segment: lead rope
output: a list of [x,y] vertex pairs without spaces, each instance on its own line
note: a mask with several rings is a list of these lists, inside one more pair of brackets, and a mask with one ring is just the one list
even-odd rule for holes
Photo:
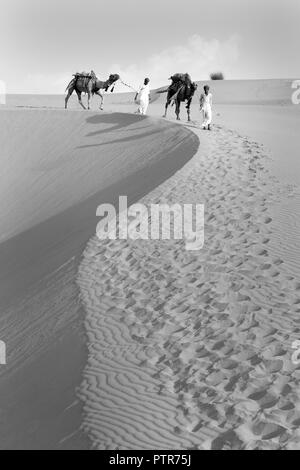
[[136,93],[137,93],[137,90],[131,86],[125,83],[125,81],[124,83],[122,79],[119,79],[122,84],[127,87],[131,89]]

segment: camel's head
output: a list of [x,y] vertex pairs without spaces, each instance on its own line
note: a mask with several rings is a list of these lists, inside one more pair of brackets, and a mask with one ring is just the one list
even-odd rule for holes
[[187,98],[189,98],[193,97],[197,89],[197,84],[195,82],[192,82],[188,85],[186,85],[186,89],[185,91]]
[[194,94],[198,87],[197,83],[193,82],[192,81],[191,88],[193,94]]
[[120,76],[117,74],[111,74],[109,77],[109,81],[111,84],[115,82],[120,79]]
[[[110,74],[108,79],[106,83],[107,87],[106,85],[105,91],[107,91],[111,85],[115,83],[116,81],[120,79],[120,76],[117,74]],[[114,85],[111,90],[112,93],[114,90]]]

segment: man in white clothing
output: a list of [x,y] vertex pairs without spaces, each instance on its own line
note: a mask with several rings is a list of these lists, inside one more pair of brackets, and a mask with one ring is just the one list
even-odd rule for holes
[[144,115],[146,114],[149,103],[150,97],[150,87],[149,82],[150,82],[149,78],[145,78],[144,83],[141,87],[139,91],[136,95],[135,100],[139,105],[139,107],[137,113],[140,114]]
[[209,86],[205,84],[204,89],[204,93],[201,94],[200,101],[200,111],[202,111],[203,115],[203,119],[202,128],[204,129],[211,130],[212,114],[212,95],[209,91]]

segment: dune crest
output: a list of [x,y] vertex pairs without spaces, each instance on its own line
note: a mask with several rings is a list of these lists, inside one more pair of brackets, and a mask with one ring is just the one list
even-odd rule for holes
[[75,279],[82,250],[95,231],[97,222],[96,209],[103,202],[114,202],[120,194],[126,194],[132,204],[170,176],[193,156],[199,145],[198,137],[191,138],[190,131],[165,121],[117,112],[101,113],[30,110],[1,110],[0,117],[0,138],[2,142],[2,182],[0,193],[3,203],[0,209],[0,301],[1,310],[0,339],[4,339],[8,347],[8,364],[0,369],[1,391],[1,405],[5,413],[1,416],[0,447],[16,449],[22,441],[23,448],[87,448],[88,442],[78,431],[81,415],[81,407],[72,405],[76,401],[75,388],[81,381],[81,373],[85,360],[84,332]]

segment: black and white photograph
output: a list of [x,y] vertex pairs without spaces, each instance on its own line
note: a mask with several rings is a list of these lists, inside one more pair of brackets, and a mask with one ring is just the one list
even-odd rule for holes
[[300,450],[300,0],[113,0],[0,0],[0,450],[100,450],[99,461],[113,467],[151,468],[156,465],[199,468],[202,450]]

